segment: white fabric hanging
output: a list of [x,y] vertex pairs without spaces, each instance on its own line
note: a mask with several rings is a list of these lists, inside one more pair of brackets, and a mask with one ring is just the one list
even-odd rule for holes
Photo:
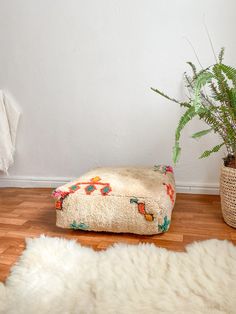
[[16,138],[18,122],[19,122],[20,112],[16,105],[12,103],[14,102],[0,89],[0,171],[7,173],[9,167],[13,164],[14,160],[14,155]]

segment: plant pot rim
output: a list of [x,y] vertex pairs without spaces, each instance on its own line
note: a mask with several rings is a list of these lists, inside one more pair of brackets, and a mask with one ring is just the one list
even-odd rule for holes
[[236,168],[228,167],[223,164],[225,163],[222,163],[222,165],[221,170],[225,172],[230,172],[235,174],[236,172]]

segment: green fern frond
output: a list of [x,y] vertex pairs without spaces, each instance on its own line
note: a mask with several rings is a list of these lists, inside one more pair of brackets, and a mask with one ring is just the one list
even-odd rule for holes
[[219,92],[217,87],[214,82],[211,82],[210,86],[211,88],[211,97],[216,101],[223,102],[224,100],[224,96]]
[[181,152],[181,149],[179,145],[179,142],[176,142],[174,147],[173,148],[173,153],[172,158],[175,165],[179,160]]
[[194,82],[194,89],[193,87],[194,94],[194,98],[192,104],[195,109],[196,113],[200,109],[202,104],[201,97],[201,88],[207,84],[213,77],[213,75],[211,72],[207,71],[205,72],[203,72],[199,75],[197,77]]
[[215,64],[212,69],[213,73],[214,73],[214,77],[216,81],[216,85],[217,83],[219,93],[222,95],[222,99],[223,99],[225,104],[227,105],[229,102],[229,97],[228,92],[230,88],[227,81],[222,69],[222,64]]
[[191,107],[187,109],[180,119],[175,133],[175,145],[173,148],[173,160],[176,164],[179,159],[181,151],[181,149],[179,145],[179,141],[182,129],[183,129],[190,120],[192,120],[193,117],[197,115],[197,112],[196,112],[194,107],[192,105]]
[[176,143],[179,142],[180,136],[182,130],[190,120],[192,120],[197,114],[194,107],[192,105],[191,107],[187,109],[183,115],[181,117],[178,124],[175,134],[175,139]]
[[217,145],[210,150],[207,150],[204,152],[203,153],[199,158],[201,159],[204,158],[209,157],[212,153],[217,152],[221,149],[220,148],[224,145],[224,143],[220,143],[222,144]]
[[232,109],[234,113],[234,118],[236,121],[236,88],[231,88],[229,91],[229,96]]
[[211,132],[211,131],[219,135],[222,139],[222,143],[203,153],[200,158],[204,158],[209,156],[214,152],[218,152],[224,144],[229,154],[236,154],[236,69],[230,66],[223,64],[224,53],[224,49],[222,47],[218,56],[218,61],[214,64],[202,70],[198,71],[192,62],[186,62],[191,68],[192,76],[190,76],[186,73],[184,73],[185,85],[189,91],[189,95],[187,101],[182,102],[170,97],[157,89],[151,89],[160,95],[186,108],[185,112],[181,117],[177,126],[175,134],[175,144],[173,148],[173,159],[176,164],[180,156],[181,149],[179,144],[182,131],[186,125],[196,116],[207,124],[209,128],[196,133],[192,135],[192,138],[199,138]]
[[204,130],[194,133],[191,137],[195,139],[198,138],[199,138],[210,133],[210,131],[211,133],[213,129],[211,128],[209,129]]
[[235,88],[236,88],[236,69],[230,66],[228,66],[224,64],[220,64],[219,66],[220,68],[224,73],[229,80],[231,80]]
[[213,74],[211,72],[207,71],[203,71],[203,72],[199,74],[194,82],[194,88],[199,90],[200,89],[211,79],[213,78]]
[[222,47],[218,56],[219,62],[220,63],[224,62],[223,61],[225,49],[226,48]]
[[170,97],[161,91],[157,89],[151,87],[151,90],[157,93],[167,99],[173,102],[177,103],[181,106],[186,107],[190,107],[189,103],[185,102],[181,102],[177,100],[174,98]]
[[187,64],[191,67],[193,74],[193,78],[194,80],[197,76],[197,71],[196,67],[192,62],[188,61]]

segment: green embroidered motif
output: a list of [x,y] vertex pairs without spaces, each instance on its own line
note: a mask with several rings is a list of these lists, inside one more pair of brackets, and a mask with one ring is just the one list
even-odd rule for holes
[[87,187],[87,190],[90,192],[94,190],[95,189],[93,185],[91,185]]
[[130,199],[130,203],[134,203],[138,204],[138,198],[134,197]]
[[70,228],[74,229],[75,230],[85,230],[89,229],[89,225],[88,227],[87,225],[83,223],[79,223],[79,225],[74,219],[73,223],[70,224]]
[[72,189],[70,190],[74,190],[73,191],[77,189],[77,186],[76,185],[72,185],[70,188]]
[[104,187],[102,190],[101,188],[101,192],[103,195],[109,193],[110,192],[110,188],[111,187],[108,186]]
[[165,232],[169,229],[170,221],[170,219],[169,221],[166,215],[164,218],[164,220],[163,224],[159,225],[158,223],[158,227],[159,231],[164,232]]
[[155,165],[153,170],[156,171],[161,172],[159,173],[164,174],[166,175],[169,171],[169,173],[173,173],[173,168],[171,166],[161,165]]
[[96,190],[96,189],[95,185],[88,185],[85,189],[86,194],[89,195],[95,190]]

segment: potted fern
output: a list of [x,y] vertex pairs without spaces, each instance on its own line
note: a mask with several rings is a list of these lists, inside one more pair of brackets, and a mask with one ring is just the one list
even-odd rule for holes
[[215,64],[209,66],[198,71],[195,65],[191,62],[187,62],[192,71],[192,75],[184,74],[185,84],[189,91],[190,97],[185,101],[180,101],[170,97],[158,89],[150,88],[155,92],[171,101],[177,103],[186,110],[181,117],[175,132],[175,144],[173,148],[173,160],[175,164],[178,161],[181,153],[180,142],[181,133],[185,126],[189,122],[195,117],[197,117],[205,122],[208,127],[192,135],[193,138],[199,138],[205,136],[211,132],[213,132],[219,135],[220,141],[218,145],[203,152],[200,158],[205,158],[218,151],[224,146],[227,151],[227,155],[224,159],[221,171],[220,188],[222,211],[225,222],[231,226],[236,227],[236,69],[223,63],[224,48],[222,48],[216,60]]

